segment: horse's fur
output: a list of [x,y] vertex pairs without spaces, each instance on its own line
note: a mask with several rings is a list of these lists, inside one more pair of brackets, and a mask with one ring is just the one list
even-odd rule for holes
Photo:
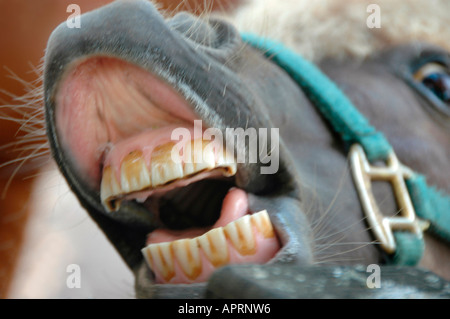
[[[443,0],[413,0],[401,1],[381,0],[377,1],[365,0],[318,0],[314,1],[294,0],[286,0],[282,1],[272,0],[254,1],[250,0],[227,18],[239,29],[256,33],[280,41],[306,58],[317,62],[324,58],[329,57],[337,59],[355,58],[362,59],[392,46],[415,42],[428,42],[450,50],[450,29],[448,25],[448,12],[450,12],[450,2]],[[371,3],[379,6],[381,21],[380,28],[369,29],[366,22],[373,12],[367,9]]]

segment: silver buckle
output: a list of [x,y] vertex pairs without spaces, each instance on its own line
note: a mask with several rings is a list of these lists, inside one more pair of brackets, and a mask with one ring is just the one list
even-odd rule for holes
[[[429,222],[417,218],[408,190],[405,183],[405,179],[410,178],[414,173],[407,167],[400,163],[393,150],[387,159],[385,167],[375,166],[370,164],[361,145],[355,143],[351,148],[349,154],[353,177],[360,200],[369,225],[378,241],[386,252],[391,254],[395,252],[396,248],[396,243],[393,234],[393,230],[407,230],[421,237],[423,236],[423,231],[429,227]],[[382,215],[374,197],[371,186],[371,180],[382,180],[390,182],[392,186],[399,210],[399,216],[391,217],[387,217]]]

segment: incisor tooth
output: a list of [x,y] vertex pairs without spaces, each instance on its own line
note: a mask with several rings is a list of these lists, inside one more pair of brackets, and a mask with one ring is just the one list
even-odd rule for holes
[[223,228],[217,228],[211,230],[203,235],[197,238],[199,244],[201,248],[205,254],[208,260],[216,267],[222,266],[228,262],[229,258],[226,238],[224,233]]
[[252,215],[251,216],[251,221],[258,231],[260,233],[265,237],[263,238],[271,238],[275,236],[273,229],[273,227],[267,212],[268,211],[264,210],[259,212]]
[[170,242],[166,243],[162,243],[154,245],[150,245],[142,250],[147,261],[147,263],[153,271],[158,270],[161,274],[164,280],[168,281],[175,275],[174,266],[174,260],[172,250],[172,246]]
[[200,162],[195,163],[195,169],[196,171],[200,171],[206,169],[211,169],[215,167],[215,156],[213,152],[202,151],[203,157],[200,161]]
[[221,167],[224,168],[224,175],[227,176],[233,176],[236,174],[237,168],[236,162],[234,160],[232,155],[222,149],[219,153],[217,160],[217,167]]
[[140,190],[147,187],[151,186],[150,174],[147,168],[141,151],[133,151],[126,156],[122,162],[121,169],[121,187],[124,192],[127,193]]
[[185,274],[189,279],[193,280],[199,276],[202,270],[201,258],[200,257],[198,245],[196,239],[183,239],[172,242],[172,246],[174,254],[181,268]]
[[173,161],[171,151],[175,144],[171,142],[163,145],[159,146],[153,151],[152,156],[151,163],[152,185],[154,187],[165,184],[170,181],[178,179],[183,177],[183,170],[182,166],[181,161],[177,163]]
[[110,210],[115,210],[114,201],[111,200],[111,197],[121,193],[121,189],[116,177],[114,170],[111,166],[106,166],[103,171],[103,175],[101,183],[101,188],[100,192],[101,200]]
[[184,171],[184,175],[189,175],[200,171],[206,169],[211,169],[215,167],[215,156],[213,150],[207,146],[210,141],[204,141],[201,139],[195,139],[197,140],[192,140],[190,144],[188,143],[184,148],[184,156],[183,154],[184,165],[183,169]]
[[224,231],[226,236],[231,242],[235,249],[242,255],[253,255],[256,251],[256,243],[254,237],[249,215],[246,215],[229,224],[224,227]]

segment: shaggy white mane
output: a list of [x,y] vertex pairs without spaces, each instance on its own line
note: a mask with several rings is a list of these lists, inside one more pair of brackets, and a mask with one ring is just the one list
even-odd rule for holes
[[[280,41],[298,52],[308,59],[317,61],[325,57],[345,58],[349,57],[364,58],[377,51],[391,45],[417,41],[427,41],[450,50],[450,0],[249,0],[228,18],[240,31],[248,31]],[[367,12],[368,4],[375,4],[379,6],[381,15],[381,28],[368,28],[366,21],[373,11]]]

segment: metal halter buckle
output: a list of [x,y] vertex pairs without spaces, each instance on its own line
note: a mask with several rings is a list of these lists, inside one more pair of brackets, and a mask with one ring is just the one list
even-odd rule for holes
[[[393,234],[393,230],[407,230],[421,237],[423,236],[423,231],[429,227],[429,222],[418,219],[415,212],[405,181],[414,174],[409,168],[401,164],[393,151],[389,155],[385,167],[375,166],[370,164],[361,145],[355,143],[351,148],[349,154],[353,176],[358,194],[369,225],[378,241],[386,252],[391,254],[395,252],[396,248],[396,243]],[[399,210],[399,216],[391,217],[387,217],[382,215],[374,197],[371,187],[371,180],[382,180],[390,182],[392,186]]]

